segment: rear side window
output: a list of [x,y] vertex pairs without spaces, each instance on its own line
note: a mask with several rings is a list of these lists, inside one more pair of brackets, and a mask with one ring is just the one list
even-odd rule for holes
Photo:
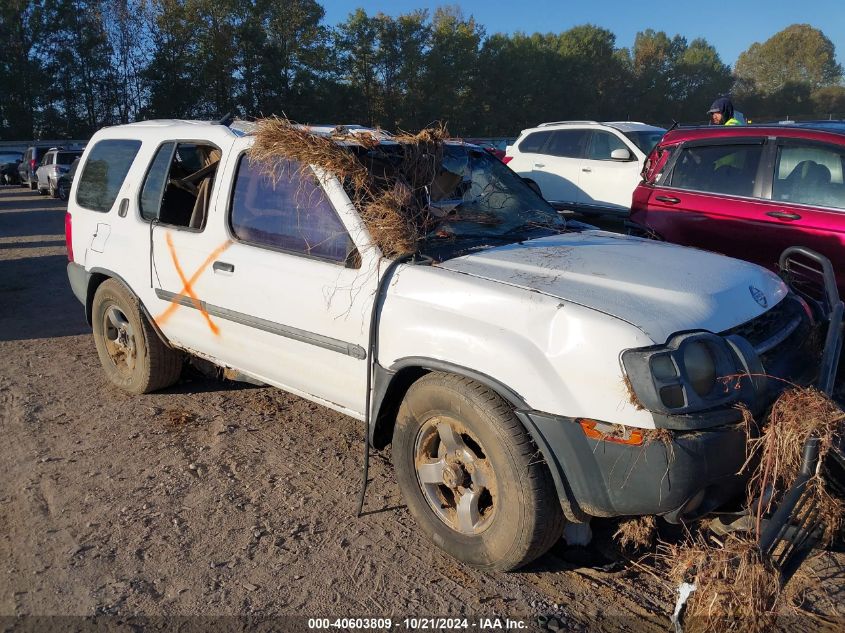
[[243,155],[239,163],[231,201],[230,226],[235,237],[249,243],[341,263],[347,262],[354,251],[354,246],[344,226],[316,178],[303,176],[298,163],[289,160],[280,170],[280,177],[275,181],[263,172],[260,164],[254,164]]
[[543,131],[529,134],[518,146],[519,151],[523,153],[539,153],[545,143],[551,134],[551,131]]
[[134,140],[110,139],[97,142],[89,153],[81,175],[76,197],[76,203],[87,209],[107,213],[112,207],[134,159],[141,146],[141,142]]
[[742,145],[733,144],[718,146],[696,146],[683,148],[674,167],[670,183],[674,187],[698,191],[750,197],[754,194],[755,183],[763,146],[759,144],[751,145]]
[[773,184],[772,199],[779,201],[845,209],[845,183],[842,176],[845,171],[845,148],[827,147],[816,145],[790,144],[779,148]]
[[143,218],[148,220],[157,218],[161,223],[200,231],[204,228],[210,207],[211,194],[221,153],[217,147],[206,143],[184,142],[166,142],[158,149],[150,166],[141,191],[140,210]]
[[55,162],[60,165],[70,165],[75,159],[81,155],[81,152],[58,152],[56,156]]
[[578,158],[583,157],[586,142],[589,134],[589,130],[560,130],[552,133],[552,136],[543,153],[549,155],[561,157]]

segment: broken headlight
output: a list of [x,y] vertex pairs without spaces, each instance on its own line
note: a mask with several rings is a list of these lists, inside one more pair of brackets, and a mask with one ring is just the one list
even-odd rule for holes
[[623,351],[621,356],[622,364],[637,398],[644,408],[654,412],[670,414],[682,414],[725,406],[753,397],[753,392],[763,386],[759,379],[743,380],[745,376],[761,376],[763,372],[759,359],[750,344],[739,336],[722,337],[708,332],[695,332],[675,335],[664,345]]

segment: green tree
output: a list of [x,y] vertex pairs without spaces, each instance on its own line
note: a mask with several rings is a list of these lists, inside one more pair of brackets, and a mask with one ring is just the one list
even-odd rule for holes
[[46,26],[43,0],[6,0],[0,4],[0,42],[4,42],[3,53],[0,57],[0,139],[33,139],[37,130],[37,111],[45,83],[41,60],[36,55],[36,45],[43,35]]
[[238,67],[236,71],[238,100],[246,114],[257,115],[283,112],[294,118],[308,117],[323,75],[330,66],[330,53],[328,49],[329,30],[321,23],[325,10],[314,0],[254,0],[237,3],[234,51]]
[[821,116],[833,116],[837,118],[845,118],[845,86],[830,86],[818,89],[812,93],[811,98],[813,104],[814,114]]
[[729,92],[733,83],[733,79],[730,67],[723,63],[715,48],[702,38],[697,38],[686,47],[677,59],[673,73],[675,78],[674,84],[676,92],[674,98],[676,106],[671,118],[680,121],[692,121],[706,119],[705,113],[714,99],[718,96]]
[[745,91],[753,90],[764,96],[772,95],[788,84],[805,84],[812,90],[836,84],[842,76],[842,68],[835,60],[835,49],[833,43],[819,30],[807,24],[794,24],[777,33],[763,43],[755,43],[739,56],[736,64],[735,73],[738,80],[744,84]]
[[204,91],[203,78],[200,74],[198,43],[199,20],[185,0],[151,0],[151,9],[148,15],[150,38],[153,54],[149,62],[141,73],[148,96],[141,113],[141,118],[186,118],[198,115],[197,95]]
[[45,5],[45,19],[49,27],[40,40],[37,50],[43,61],[44,73],[51,79],[44,91],[44,106],[41,123],[45,136],[62,135],[76,137],[89,135],[105,124],[112,123],[113,104],[110,100],[114,93],[110,88],[112,77],[112,52],[105,29],[103,0],[49,0]]
[[457,5],[437,8],[432,18],[430,47],[425,57],[425,69],[420,79],[421,97],[418,125],[423,126],[438,120],[447,123],[453,133],[463,134],[475,127],[478,111],[472,90],[478,75],[479,51],[485,30],[471,17],[465,18]]

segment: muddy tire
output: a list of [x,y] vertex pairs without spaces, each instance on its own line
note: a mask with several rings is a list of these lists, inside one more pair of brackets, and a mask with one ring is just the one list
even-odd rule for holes
[[107,377],[114,385],[128,392],[138,394],[151,392],[171,385],[179,379],[182,366],[182,357],[180,353],[166,346],[160,339],[140,309],[138,300],[117,280],[107,280],[98,287],[94,297],[92,309],[92,326],[97,352]]
[[538,455],[536,446],[507,403],[491,390],[471,380],[455,375],[435,372],[426,375],[410,387],[399,410],[394,431],[392,456],[404,501],[420,527],[437,545],[456,558],[474,567],[509,571],[523,566],[546,552],[561,536],[564,520],[558,498],[548,469]]

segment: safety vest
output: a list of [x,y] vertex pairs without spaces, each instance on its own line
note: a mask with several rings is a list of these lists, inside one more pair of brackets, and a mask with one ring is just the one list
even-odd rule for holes
[[729,126],[739,126],[746,125],[745,117],[741,112],[735,111],[734,116],[727,121],[724,125]]

